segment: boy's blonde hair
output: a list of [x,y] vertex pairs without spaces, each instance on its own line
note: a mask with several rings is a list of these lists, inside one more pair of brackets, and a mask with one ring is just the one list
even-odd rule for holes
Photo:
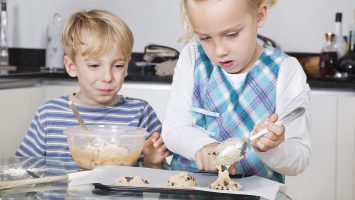
[[[186,43],[193,37],[194,33],[190,21],[188,17],[187,10],[187,6],[189,2],[194,2],[198,3],[203,2],[214,1],[216,2],[221,0],[180,0],[181,11],[181,15],[184,31],[183,41]],[[246,0],[248,1],[248,5],[252,11],[256,11],[263,4],[270,7],[271,6],[275,4],[276,4],[277,0]]]
[[64,27],[62,39],[65,54],[74,59],[79,50],[79,45],[86,45],[86,47],[82,53],[85,57],[86,55],[95,57],[99,56],[113,48],[113,45],[118,45],[124,56],[129,59],[131,55],[134,41],[133,35],[130,29],[122,19],[110,12],[103,10],[99,10],[95,9],[95,10],[77,12],[71,15]]

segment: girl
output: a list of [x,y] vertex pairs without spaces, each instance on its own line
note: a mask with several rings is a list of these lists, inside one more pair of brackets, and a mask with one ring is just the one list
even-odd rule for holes
[[[248,137],[252,134],[266,127],[269,132],[250,144],[245,158],[235,164],[230,172],[234,174],[249,175],[257,175],[284,183],[284,175],[295,175],[301,173],[308,165],[311,151],[308,120],[309,116],[309,89],[304,71],[297,60],[271,47],[264,48],[257,43],[257,30],[265,23],[269,6],[276,2],[267,0],[181,0],[182,12],[187,40],[196,34],[198,41],[187,44],[182,51],[174,73],[172,88],[162,135],[166,145],[174,154],[171,165],[173,169],[196,171],[212,171],[216,170],[215,164],[208,154],[221,142],[232,137]],[[307,113],[285,126],[278,126],[274,124],[281,116],[299,106],[304,106]]]

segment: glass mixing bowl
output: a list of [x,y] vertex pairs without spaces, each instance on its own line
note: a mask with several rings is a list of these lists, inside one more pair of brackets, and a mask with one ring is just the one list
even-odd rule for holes
[[79,126],[68,127],[64,132],[67,136],[67,139],[70,151],[74,160],[81,168],[88,169],[92,169],[97,166],[110,165],[131,166],[135,164],[140,156],[145,142],[145,138],[148,134],[144,128],[127,126],[125,125],[88,125],[88,132]]

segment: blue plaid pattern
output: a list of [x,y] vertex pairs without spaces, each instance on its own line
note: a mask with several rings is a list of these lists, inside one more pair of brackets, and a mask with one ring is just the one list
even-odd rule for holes
[[[271,47],[267,47],[258,60],[249,71],[244,82],[237,88],[233,87],[230,80],[226,77],[221,68],[211,62],[204,52],[201,45],[197,45],[197,51],[200,56],[196,59],[195,68],[195,79],[192,106],[196,108],[207,110],[209,112],[193,112],[193,125],[205,129],[210,135],[213,138],[220,142],[232,137],[248,137],[256,123],[267,118],[276,111],[276,86],[280,63],[285,59],[287,55]],[[268,168],[257,156],[250,144],[247,153],[244,159],[235,164],[237,174],[252,175],[256,175],[281,182],[284,182],[284,176]],[[178,155],[174,155],[171,166],[175,169],[194,171],[198,171],[195,162]],[[219,113],[218,117],[206,114],[210,112]]]

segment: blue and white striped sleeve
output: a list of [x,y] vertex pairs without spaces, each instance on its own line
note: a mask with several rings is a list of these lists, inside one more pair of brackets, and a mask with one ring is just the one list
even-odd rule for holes
[[46,136],[43,126],[41,122],[40,117],[41,116],[39,111],[38,111],[33,119],[29,129],[18,149],[16,153],[16,156],[30,157],[41,157],[45,156],[46,144]]
[[147,133],[148,132],[151,134],[155,132],[161,133],[162,129],[162,125],[158,117],[153,109],[149,104],[150,103],[146,103],[144,109],[143,109],[139,124],[140,127],[143,127],[147,129]]

